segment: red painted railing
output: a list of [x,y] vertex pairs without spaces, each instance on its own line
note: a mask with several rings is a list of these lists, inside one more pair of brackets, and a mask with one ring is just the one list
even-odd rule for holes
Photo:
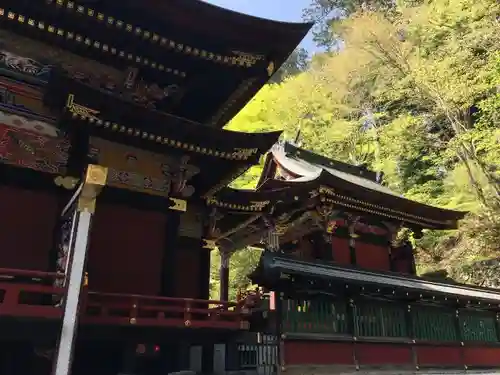
[[58,278],[63,277],[61,274],[37,271],[0,268],[0,315],[5,315],[23,317],[60,318],[62,315],[62,310],[54,306],[54,297],[61,297],[64,293],[64,289],[55,287],[51,284]]
[[[85,324],[181,327],[194,328],[248,329],[245,310],[240,308],[236,303],[219,301],[179,298],[93,292],[83,288],[81,322]],[[52,286],[54,280],[64,275],[54,273],[0,268],[0,315],[9,316],[39,318],[61,318],[62,310],[60,306],[55,304],[64,296],[64,289]]]
[[218,301],[164,297],[160,297],[107,293],[89,292],[85,302],[83,323],[132,325],[143,326],[158,326],[204,328],[248,329],[248,325],[245,314],[237,307],[235,303]]

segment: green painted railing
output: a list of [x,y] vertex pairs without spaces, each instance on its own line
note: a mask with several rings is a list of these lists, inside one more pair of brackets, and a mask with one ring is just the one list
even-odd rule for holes
[[333,300],[326,298],[310,299],[286,299],[282,301],[282,317],[283,331],[289,333],[343,334],[364,337],[409,338],[423,341],[448,342],[468,341],[485,342],[499,342],[497,321],[494,313],[460,310],[457,321],[456,310],[448,308],[413,304],[409,310],[407,304],[369,300],[357,300],[353,308],[348,308],[345,300]]
[[324,299],[310,300],[290,300],[283,300],[283,326],[285,331],[297,333],[318,333],[341,334],[349,333],[348,326],[348,318],[345,304],[339,301],[333,302]]
[[470,312],[460,311],[459,317],[460,327],[461,328],[464,341],[487,342],[497,342],[498,340],[497,334],[496,317],[494,313],[474,312]]
[[414,336],[415,339],[429,341],[444,341],[449,342],[458,341],[458,338],[456,326],[456,311],[451,309],[446,309],[428,306],[412,307],[412,321]]
[[400,305],[395,304],[372,302],[365,302],[354,307],[354,328],[356,336],[379,337],[407,337],[407,331],[404,308]]

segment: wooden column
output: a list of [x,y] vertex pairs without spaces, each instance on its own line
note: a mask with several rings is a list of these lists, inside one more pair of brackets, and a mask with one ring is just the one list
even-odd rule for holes
[[412,342],[411,348],[412,352],[412,359],[416,370],[419,370],[418,353],[417,354],[416,339],[415,330],[413,324],[413,320],[412,305],[408,303],[405,313],[405,322],[407,330],[407,333],[410,338]]
[[217,218],[217,212],[216,208],[209,209],[207,206],[202,209],[202,238],[199,245],[199,263],[200,271],[198,289],[198,298],[206,300],[210,299],[210,286],[211,264],[211,254],[216,245],[209,240],[205,240],[208,238],[213,238]]
[[201,244],[199,251],[200,272],[198,289],[199,293],[198,299],[208,300],[210,296],[210,273],[211,261],[210,263],[211,255],[211,249],[205,249]]
[[355,239],[356,237],[354,229],[356,222],[355,220],[349,219],[348,220],[349,241],[350,258],[351,264],[352,265],[356,265],[357,263],[356,250],[356,241]]
[[[275,291],[270,294],[270,297],[274,299],[274,305],[275,309],[274,313],[277,347],[277,374],[279,375],[284,374],[286,370],[285,353],[285,346],[286,334],[283,328],[283,324],[284,294],[281,292]],[[272,302],[270,300],[270,307],[272,306]]]
[[70,257],[69,268],[67,278],[67,291],[63,302],[63,316],[61,329],[59,339],[53,364],[54,366],[53,375],[67,375],[71,373],[71,368],[79,318],[79,311],[80,297],[84,279],[84,270],[88,248],[92,217],[95,211],[96,199],[101,190],[106,183],[107,175],[107,168],[96,165],[89,165],[83,183],[69,203],[66,209],[71,209],[75,204],[74,217],[75,222],[74,227],[73,238],[70,243]]
[[[357,339],[358,331],[357,333],[356,316],[356,303],[351,293],[347,292],[345,296],[346,304],[346,311],[348,319],[347,321],[348,325],[348,329],[351,334],[353,339],[352,344],[352,354],[353,362],[355,366],[356,370],[359,370],[359,364],[358,360],[356,347]],[[348,289],[348,285],[346,285],[346,289]]]
[[222,301],[228,301],[229,297],[229,269],[230,253],[226,251],[220,250],[220,255],[221,259],[219,275],[220,275],[220,284],[219,299]]
[[168,214],[165,230],[165,241],[162,264],[161,287],[161,296],[174,296],[176,292],[175,284],[176,282],[176,272],[188,272],[188,270],[177,270],[177,255],[179,250],[179,236],[180,216],[180,212],[168,211],[167,209],[167,216]]
[[458,340],[459,338],[460,344],[460,353],[461,363],[464,367],[465,370],[467,370],[467,363],[466,365],[465,360],[464,345],[465,345],[464,341],[463,328],[460,321],[460,312],[458,302],[458,298],[457,300],[457,308],[455,312],[455,318],[454,322]]

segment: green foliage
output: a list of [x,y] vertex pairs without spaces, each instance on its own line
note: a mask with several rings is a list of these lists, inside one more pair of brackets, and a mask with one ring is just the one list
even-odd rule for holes
[[[265,131],[283,129],[285,138],[293,140],[300,128],[302,146],[332,158],[356,164],[366,163],[373,169],[383,171],[385,183],[400,194],[423,203],[472,212],[457,231],[439,232],[427,231],[422,239],[416,241],[419,257],[419,269],[447,268],[451,271],[462,263],[483,257],[493,257],[499,254],[500,233],[497,226],[500,213],[500,28],[500,4],[495,0],[439,0],[416,2],[397,2],[393,12],[388,12],[382,1],[360,11],[361,2],[344,3],[339,0],[315,0],[308,16],[328,15],[331,11],[340,9],[340,20],[328,28],[328,34],[341,37],[343,48],[335,53],[327,53],[314,56],[307,71],[287,79],[281,83],[266,86],[229,125],[230,129],[244,131]],[[260,171],[255,168],[236,182],[234,186],[251,187]]]
[[[239,289],[245,291],[251,286],[250,281],[247,276],[254,268],[258,262],[261,253],[260,249],[248,248],[234,253],[231,257],[229,267],[230,267],[229,284],[229,300],[235,301]],[[220,256],[218,251],[212,251],[211,256],[211,270],[210,295],[211,299],[219,300],[220,277],[219,273],[220,263]]]
[[316,23],[313,31],[314,41],[320,46],[330,49],[333,47],[338,47],[338,34],[334,32],[332,25],[358,11],[364,9],[375,9],[385,11],[389,11],[395,7],[394,0],[311,0],[311,4],[303,10],[303,18],[307,21]]

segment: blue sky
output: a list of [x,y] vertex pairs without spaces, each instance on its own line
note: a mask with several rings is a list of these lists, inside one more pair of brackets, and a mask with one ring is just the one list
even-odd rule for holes
[[[282,21],[301,22],[302,10],[309,5],[310,0],[202,0],[204,1],[219,6],[255,16]],[[315,50],[314,44],[310,35],[302,42],[302,46],[311,52]]]

